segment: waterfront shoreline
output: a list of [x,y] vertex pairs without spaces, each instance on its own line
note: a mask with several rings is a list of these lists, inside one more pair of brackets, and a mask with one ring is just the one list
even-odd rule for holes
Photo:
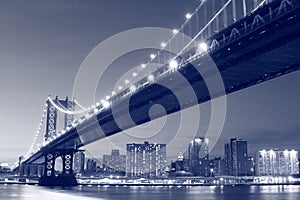
[[[255,183],[247,183],[227,184],[221,184],[223,185],[217,184],[196,184],[198,183],[190,184],[169,184],[149,183],[142,183],[136,184],[122,183],[118,184],[106,183],[78,183],[78,186],[87,186],[92,187],[90,186],[105,187],[140,187],[138,186],[145,187],[199,187],[199,186],[203,187],[208,186],[208,187],[212,186],[221,187],[226,187],[231,186],[229,187],[248,186],[283,186],[296,185],[300,185],[300,183],[275,183],[270,184],[264,183],[265,184],[259,183],[261,184]],[[0,185],[38,185],[38,183],[32,182],[0,182]]]

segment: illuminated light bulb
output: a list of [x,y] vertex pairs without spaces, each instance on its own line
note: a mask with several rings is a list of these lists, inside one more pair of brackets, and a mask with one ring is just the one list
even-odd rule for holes
[[133,92],[136,90],[136,86],[132,85],[131,87],[130,85],[130,91]]
[[161,45],[162,48],[166,47],[167,44],[164,42],[162,42]]
[[148,81],[150,81],[150,82],[154,81],[154,76],[152,74],[148,76]]
[[107,101],[103,101],[102,104],[104,108],[108,108],[110,105],[111,104]]
[[204,43],[200,43],[199,45],[199,49],[205,52],[209,49],[208,48],[207,44],[203,42]]
[[125,84],[129,84],[129,80],[125,80]]
[[178,66],[178,62],[175,60],[171,60],[169,64],[169,67],[172,69],[176,69]]
[[108,101],[110,98],[110,96],[107,95],[106,98]]
[[151,54],[150,57],[152,59],[153,59],[157,56],[155,54]]
[[100,106],[100,103],[98,101],[96,104],[96,107]]
[[137,73],[135,72],[132,74],[135,78],[137,75]]
[[173,34],[177,34],[179,31],[176,29],[174,29],[172,30]]
[[141,64],[141,66],[143,69],[146,68],[146,64]]
[[188,13],[185,15],[186,19],[190,19],[192,16],[192,14]]

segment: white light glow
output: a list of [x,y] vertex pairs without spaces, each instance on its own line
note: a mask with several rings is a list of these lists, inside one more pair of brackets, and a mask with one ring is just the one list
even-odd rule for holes
[[110,105],[111,104],[107,101],[103,101],[102,104],[104,108],[108,108]]
[[148,76],[148,81],[150,81],[150,82],[154,81],[154,76],[152,74]]
[[121,90],[122,88],[122,86],[118,86],[118,89]]
[[169,64],[169,68],[172,69],[176,69],[178,66],[178,62],[175,60],[171,60]]
[[188,13],[185,15],[186,19],[190,19],[192,16],[192,14]]
[[141,64],[142,69],[143,68],[146,68],[146,64]]
[[129,80],[125,80],[125,84],[129,84]]
[[111,97],[107,95],[106,98],[106,100],[109,100],[110,98]]
[[208,144],[209,143],[209,139],[207,138],[205,138],[205,143]]
[[133,92],[136,90],[136,86],[132,85],[131,87],[130,85],[130,91]]
[[177,29],[173,29],[172,33],[173,31],[173,34],[177,34],[179,31]]
[[161,45],[162,48],[166,47],[167,44],[164,42],[162,42]]
[[132,74],[135,78],[137,75],[137,73],[135,72]]
[[153,59],[157,56],[155,54],[151,54],[150,57],[152,59]]
[[201,143],[201,139],[200,138],[196,138],[195,141],[197,143]]
[[206,43],[203,42],[199,44],[199,49],[202,51],[206,52],[208,49],[208,47]]
[[114,91],[112,91],[112,95],[115,95],[117,93]]

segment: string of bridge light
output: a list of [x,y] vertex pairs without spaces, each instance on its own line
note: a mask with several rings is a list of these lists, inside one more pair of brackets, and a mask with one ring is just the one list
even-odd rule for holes
[[38,145],[37,146],[39,149],[39,142],[38,144],[37,141],[40,135],[42,127],[44,123],[47,112],[47,107],[48,107],[47,103],[46,103],[44,108],[40,123],[39,124],[31,146],[25,157],[26,160],[31,154],[32,153],[35,151],[36,151],[38,150],[33,148],[36,146],[36,142]]
[[[165,50],[177,33],[183,30],[186,25],[190,21],[192,17],[196,15],[199,10],[208,0],[202,0],[200,4],[197,7],[192,13],[188,13],[185,15],[186,21],[181,25],[179,29],[173,29],[173,34],[167,43],[163,42],[161,44],[161,49],[155,54],[150,54],[150,60],[146,63],[140,65],[142,71],[132,72],[133,79],[130,82],[127,78],[125,81],[125,85],[127,85],[135,80],[138,75],[142,73],[149,64],[151,64],[156,57],[159,56],[162,51]],[[233,0],[228,0],[223,6],[210,20],[196,35],[186,46],[184,46],[176,56],[170,60],[169,65],[169,70],[173,70],[179,67],[179,63],[176,59],[194,42],[213,21],[217,18],[232,1]],[[106,100],[101,99],[101,103],[98,102],[94,105],[87,108],[83,107],[77,100],[76,103],[82,110],[77,111],[73,111],[67,110],[55,104],[51,98],[49,100],[54,107],[60,111],[66,114],[79,114],[93,110],[95,114],[100,111],[98,107],[102,104],[102,107],[106,108],[110,106],[110,101],[111,96],[106,96]],[[199,44],[199,48],[202,52],[206,52],[209,48],[206,43],[203,42]],[[119,85],[117,92],[113,91],[111,92],[112,96],[117,95],[122,91],[123,91],[123,87]],[[138,88],[134,85],[130,85],[129,88],[129,92],[133,92]],[[153,82],[155,78],[151,73],[148,77],[148,81]],[[257,6],[259,7],[268,1],[264,0]]]
[[[184,27],[188,24],[191,19],[207,1],[208,0],[201,0],[200,4],[197,7],[192,13],[187,13],[185,16],[186,20],[185,21],[180,27],[179,29],[174,29],[172,30],[173,34],[169,39],[167,42],[161,42],[160,47],[161,45],[161,48],[158,52],[154,54],[155,53],[150,54],[150,60],[147,62],[140,65],[139,64],[140,69],[143,69],[141,71],[137,70],[131,74],[133,78],[130,82],[128,79],[124,80],[125,84],[124,89],[131,82],[133,82],[137,78],[139,74],[142,74],[149,64],[151,64],[154,60],[154,59],[158,57],[162,51],[164,51],[167,47],[180,31],[182,31]],[[113,96],[118,95],[122,90],[123,92],[123,88],[120,84],[117,88],[118,90],[117,92],[113,90],[111,93],[112,96],[106,96],[106,101],[102,99],[101,102],[106,104],[107,105],[103,107],[108,107],[110,103],[107,101]],[[178,62],[174,59],[172,59],[169,63],[170,70],[178,67]],[[147,78],[149,82],[153,82],[155,78],[154,75],[150,74]],[[132,92],[136,91],[137,87],[134,85],[130,85],[129,87],[129,91]]]
[[[150,60],[146,63],[140,65],[142,69],[142,71],[138,72],[133,72],[132,77],[133,75],[133,79],[130,81],[126,79],[125,81],[125,85],[128,85],[129,83],[134,81],[135,77],[142,73],[145,68],[151,63],[152,63],[155,58],[167,47],[178,32],[182,30],[189,21],[198,11],[204,4],[207,0],[201,0],[200,4],[197,7],[192,13],[188,13],[185,15],[186,19],[186,21],[180,26],[179,30],[177,29],[173,29],[173,34],[169,40],[166,43],[164,42],[161,43],[161,49],[155,54],[151,54],[150,56]],[[106,108],[110,106],[109,99],[110,101],[111,96],[107,95],[105,100],[101,99],[101,103],[97,102],[96,104],[86,108],[80,104],[77,100],[73,101],[82,109],[80,110],[74,111],[68,110],[59,106],[49,97],[48,98],[48,99],[53,106],[58,110],[63,113],[72,115],[85,113],[94,109],[94,112],[98,112],[100,110],[96,108],[101,105]],[[172,68],[177,68],[178,64],[175,60],[171,60],[169,64],[171,69]],[[118,86],[118,92],[112,91],[111,94],[112,96],[116,95],[120,92],[121,92],[123,88],[122,86]],[[129,88],[131,92],[133,92],[137,89],[135,85],[131,85]],[[150,82],[154,81],[154,76],[149,74],[148,79]]]
[[[127,78],[125,81],[125,85],[127,85],[131,82],[133,82],[138,75],[142,73],[149,64],[152,63],[155,58],[160,55],[161,52],[166,49],[166,48],[179,31],[182,31],[183,29],[193,16],[195,16],[199,10],[208,0],[202,0],[195,10],[191,13],[187,13],[185,16],[186,20],[180,27],[179,29],[173,29],[173,34],[167,43],[163,42],[161,44],[161,49],[155,54],[150,54],[150,60],[145,64],[140,65],[142,71],[132,72],[133,79],[130,82]],[[66,114],[79,114],[90,111],[94,109],[94,113],[100,112],[99,111],[98,107],[101,105],[106,108],[110,106],[110,101],[111,96],[106,96],[106,100],[101,99],[101,103],[98,102],[94,105],[87,108],[83,106],[77,101],[74,102],[83,110],[73,111],[67,110],[55,104],[51,98],[48,99],[54,107],[60,111]],[[224,5],[211,19],[196,35],[186,46],[182,48],[180,52],[169,62],[169,69],[173,70],[179,67],[179,63],[175,60],[184,52],[182,51],[186,50],[199,36],[224,10],[233,0],[228,0]],[[202,52],[206,52],[209,48],[206,43],[203,42],[199,44],[199,48]],[[123,90],[123,86],[118,86],[118,92],[113,91],[111,92],[112,96],[119,94]],[[153,82],[155,78],[151,73],[148,77],[148,82]],[[137,88],[134,84],[129,87],[130,92],[134,92]],[[264,0],[257,6],[259,7],[268,1]]]
[[[160,50],[155,54],[154,53],[150,54],[150,60],[146,63],[141,64],[140,66],[142,70],[143,71],[137,72],[139,73],[135,72],[131,75],[133,75],[133,80],[146,69],[147,66],[152,63],[154,59],[158,57],[162,51],[164,51],[171,42],[176,36],[179,32],[181,32],[191,19],[200,9],[207,1],[208,0],[201,0],[200,4],[197,7],[192,13],[186,13],[185,18],[186,18],[185,22],[181,25],[179,29],[173,29],[172,31],[173,35],[171,36],[167,42],[161,42],[160,46],[161,46]],[[178,64],[175,59],[171,59],[169,63],[170,70],[178,67]],[[153,81],[155,77],[154,76],[150,74],[147,79],[151,82]],[[125,80],[125,84],[129,84],[129,80]],[[121,87],[119,86],[119,88],[123,88]]]

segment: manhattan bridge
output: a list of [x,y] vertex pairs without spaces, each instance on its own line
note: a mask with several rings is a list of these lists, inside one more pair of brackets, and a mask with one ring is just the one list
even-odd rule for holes
[[[186,34],[187,30],[192,40],[185,45],[170,61],[149,74],[145,73],[139,80],[129,83],[108,95],[106,99],[84,108],[76,99],[63,99],[48,97],[40,123],[32,145],[27,154],[16,163],[13,169],[23,175],[40,176],[39,185],[76,185],[77,181],[73,173],[73,155],[83,146],[121,132],[125,130],[152,120],[147,114],[152,105],[159,104],[163,106],[166,112],[157,114],[155,119],[176,112],[246,88],[295,71],[300,68],[300,56],[299,52],[300,42],[300,0],[202,0],[194,11],[186,14],[184,24],[177,29],[173,30],[174,37],[181,32]],[[216,75],[207,63],[212,59],[218,70],[224,83],[224,91],[215,90],[212,92],[208,90],[204,80]],[[55,164],[57,157],[62,159],[62,172],[57,176],[55,172]],[[141,66],[141,71],[146,70],[149,64],[160,57],[160,50],[157,54],[153,54],[149,62]],[[130,101],[129,108],[131,120],[126,120],[126,109],[123,105],[125,101]],[[59,131],[57,126],[59,115],[63,116],[63,129]],[[188,95],[184,95],[186,90],[192,89],[196,99]],[[115,121],[116,116],[127,123],[123,123],[121,128]],[[162,49],[168,51],[170,38],[169,42],[161,43]],[[179,96],[183,97],[180,102],[177,98]],[[138,76],[135,72],[132,76]],[[163,86],[168,84],[168,88]]]

